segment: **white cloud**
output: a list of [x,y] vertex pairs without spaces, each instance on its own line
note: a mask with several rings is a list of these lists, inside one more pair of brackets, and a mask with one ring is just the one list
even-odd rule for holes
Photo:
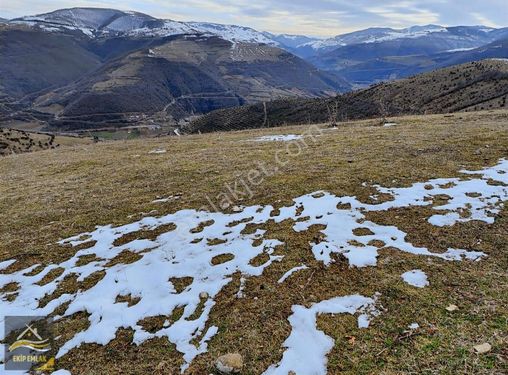
[[472,13],[472,17],[473,16],[477,19],[478,23],[485,26],[497,28],[502,27],[502,26],[494,22],[483,15],[479,13]]

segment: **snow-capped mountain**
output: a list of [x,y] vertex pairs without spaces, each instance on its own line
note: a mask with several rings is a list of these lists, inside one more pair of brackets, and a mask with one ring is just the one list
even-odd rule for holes
[[265,44],[276,46],[280,46],[280,44],[275,40],[268,37],[264,34],[252,28],[234,25],[228,25],[212,23],[196,22],[187,22],[186,24],[192,28],[202,33],[210,34],[218,36],[225,40],[228,40],[232,42],[241,42]]
[[[279,34],[258,31],[250,27],[202,22],[185,22],[166,19],[160,19],[138,12],[96,8],[74,8],[58,10],[41,15],[21,17],[7,22],[14,24],[22,24],[41,31],[52,34],[64,33],[86,39],[86,43],[91,43],[101,50],[101,58],[109,58],[124,52],[135,46],[140,48],[155,39],[184,35],[215,36],[235,44],[248,43],[280,48],[309,62],[316,68],[330,72],[339,77],[344,77],[355,85],[365,86],[382,80],[400,78],[419,71],[424,67],[434,66],[430,61],[440,62],[443,54],[463,54],[508,38],[508,28],[494,28],[482,26],[467,26],[445,27],[438,25],[415,26],[403,29],[383,28],[370,28],[336,36],[332,38],[322,39],[301,35]],[[114,44],[114,48],[104,42],[122,36],[123,44]],[[505,57],[504,53],[496,53],[492,57]],[[243,53],[241,48],[235,53]]]
[[403,29],[381,28],[371,28],[337,36],[329,39],[314,41],[299,47],[309,46],[315,50],[328,50],[339,47],[357,44],[378,43],[403,39],[412,39],[430,36],[438,36],[442,38],[457,39],[462,38],[472,42],[478,40],[488,39],[488,34],[496,29],[481,26],[463,27],[452,27],[448,28],[437,25],[428,25],[424,26],[415,26]]
[[28,25],[48,31],[74,30],[79,31],[90,37],[117,34],[142,37],[149,36],[162,37],[183,34],[204,34],[215,35],[232,42],[240,42],[264,44],[280,46],[280,43],[251,28],[241,26],[199,22],[184,22],[155,18],[145,14],[136,12],[127,12],[111,9],[87,8],[72,8],[59,10],[49,13],[33,16],[27,16],[15,19],[9,22]]
[[145,27],[151,22],[157,21],[152,17],[141,13],[133,12],[125,12],[112,9],[84,8],[74,8],[70,9],[63,9],[48,13],[34,16],[27,16],[11,20],[11,23],[28,24],[49,31],[57,31],[63,29],[80,31],[87,35],[91,36],[98,33],[115,32],[127,32]]
[[297,48],[310,43],[320,41],[320,38],[311,37],[303,35],[279,34],[274,34],[267,32],[262,33],[268,38],[279,43],[279,44],[288,48]]
[[328,52],[341,47],[353,45],[390,42],[400,40],[429,38],[446,46],[448,50],[454,50],[479,47],[500,38],[503,29],[498,29],[482,26],[445,27],[437,25],[415,26],[403,29],[381,28],[371,28],[341,35],[326,39],[321,39],[302,35],[276,34],[258,31],[249,27],[201,22],[184,22],[157,18],[137,12],[98,8],[73,8],[57,10],[46,14],[22,17],[9,21],[13,23],[29,25],[51,32],[66,30],[78,31],[90,37],[98,37],[118,34],[141,37],[160,37],[184,34],[202,34],[215,35],[227,41],[265,44],[285,49],[301,57],[309,57]]

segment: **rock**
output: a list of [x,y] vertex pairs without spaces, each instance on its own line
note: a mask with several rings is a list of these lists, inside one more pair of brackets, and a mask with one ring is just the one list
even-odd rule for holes
[[236,213],[244,211],[243,210],[243,208],[239,206],[234,206],[232,209],[232,211]]
[[449,305],[447,308],[446,306],[446,310],[450,312],[454,312],[454,311],[458,310],[458,306],[457,306],[453,304]]
[[289,375],[295,375],[297,374],[293,371],[289,371],[288,374]]
[[239,373],[243,366],[243,360],[242,356],[238,353],[229,353],[222,356],[217,359],[215,363],[215,366],[220,373],[229,374]]
[[163,154],[167,152],[167,150],[159,148],[152,150],[148,153],[151,154]]
[[492,348],[490,344],[489,343],[486,343],[482,344],[474,346],[474,350],[479,354],[483,354],[489,352]]
[[207,292],[201,292],[199,296],[201,299],[208,299],[209,295]]

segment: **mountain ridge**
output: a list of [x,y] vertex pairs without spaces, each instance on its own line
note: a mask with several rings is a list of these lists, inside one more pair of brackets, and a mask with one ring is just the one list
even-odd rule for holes
[[224,130],[239,130],[269,126],[278,126],[288,124],[298,124],[328,122],[333,124],[345,121],[390,116],[429,114],[508,108],[508,59],[489,59],[478,62],[468,63],[421,74],[401,80],[375,85],[367,89],[347,93],[335,98],[283,100],[268,103],[264,106],[258,105],[245,106],[233,109],[214,111],[195,120],[186,126],[185,130],[191,133]]
[[298,55],[299,50],[311,49],[315,51],[329,51],[334,48],[355,44],[363,44],[402,39],[413,39],[428,35],[441,33],[455,36],[461,33],[474,39],[480,35],[492,34],[494,39],[489,39],[489,43],[494,40],[497,32],[508,33],[508,28],[494,28],[481,25],[467,26],[416,25],[400,29],[384,27],[373,27],[337,35],[329,38],[318,38],[304,35],[278,34],[265,31],[259,31],[250,27],[207,22],[185,21],[177,21],[169,19],[160,19],[137,11],[122,11],[109,8],[76,7],[57,10],[33,16],[25,16],[12,19],[10,23],[23,23],[33,25],[46,26],[51,32],[51,27],[73,27],[82,31],[92,37],[96,31],[107,32],[132,32],[143,33],[158,32],[158,36],[170,36],[177,32],[181,33],[190,32],[211,33],[233,41],[253,42],[270,44],[285,48]]

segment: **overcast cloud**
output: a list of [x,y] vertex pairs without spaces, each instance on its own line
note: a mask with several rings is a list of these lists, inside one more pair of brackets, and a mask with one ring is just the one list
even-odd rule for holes
[[358,0],[354,1],[350,0],[283,0],[274,1],[264,0],[191,0],[171,1],[163,0],[125,1],[121,2],[109,0],[79,0],[75,1],[61,0],[0,0],[0,17],[10,18],[47,12],[57,9],[79,6],[100,7],[139,11],[156,17],[187,21],[203,21],[233,24],[238,24],[277,33],[303,34],[321,36],[331,36],[364,28],[377,26],[401,28],[414,25],[437,24],[446,26],[457,25],[482,25],[495,27],[508,26],[508,13],[506,0],[485,0],[481,1],[461,0],[450,1],[444,0],[412,0],[400,1]]

